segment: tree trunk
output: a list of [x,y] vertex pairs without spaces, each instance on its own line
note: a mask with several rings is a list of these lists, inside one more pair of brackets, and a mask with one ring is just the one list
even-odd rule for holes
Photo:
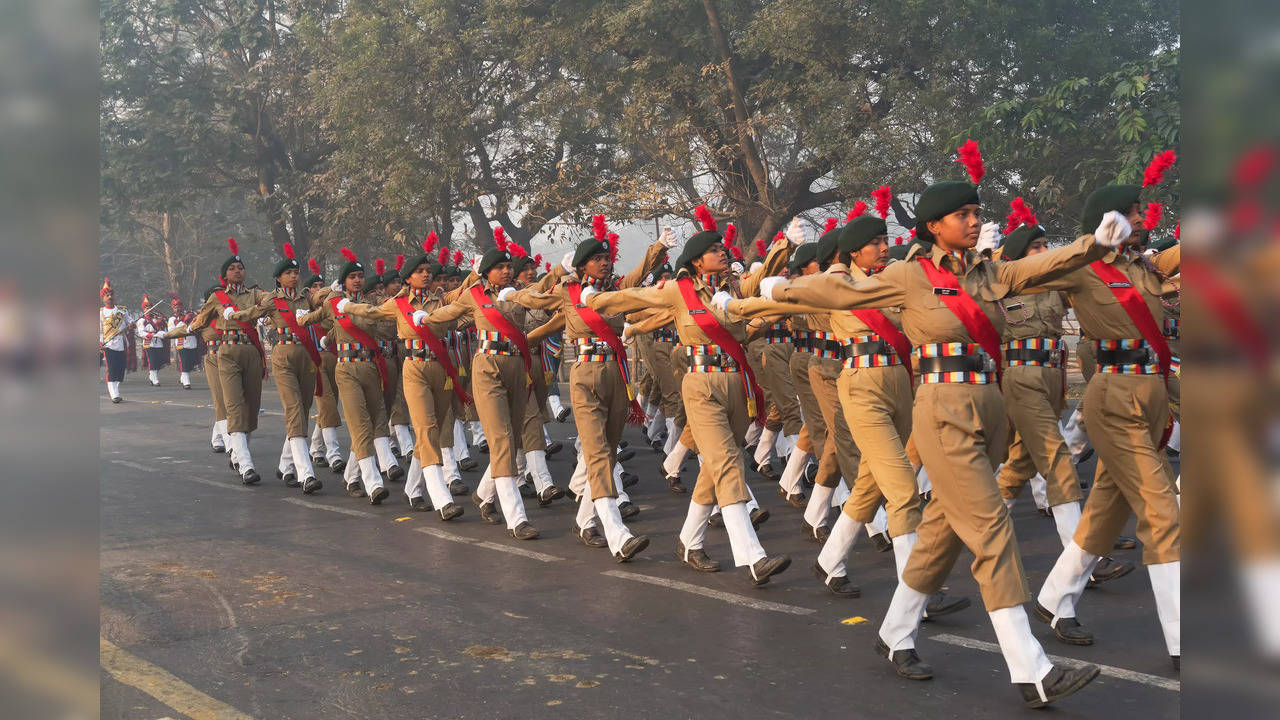
[[704,6],[713,40],[721,57],[730,93],[732,109],[740,145],[739,152],[748,169],[755,187],[755,200],[768,208],[772,208],[772,188],[753,135],[741,84],[734,71],[727,38],[720,24],[719,16],[713,0],[703,0]]

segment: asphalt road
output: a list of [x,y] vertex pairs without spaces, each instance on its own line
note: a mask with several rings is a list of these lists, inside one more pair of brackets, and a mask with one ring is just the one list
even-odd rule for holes
[[[633,428],[625,436],[639,452],[625,466],[643,478],[631,494],[643,513],[629,524],[653,543],[635,562],[618,565],[604,551],[583,547],[572,534],[573,507],[563,499],[544,509],[528,503],[530,519],[543,533],[536,541],[515,541],[502,526],[485,525],[468,499],[464,517],[445,524],[434,514],[409,513],[399,485],[381,507],[345,497],[339,477],[320,467],[324,490],[308,497],[273,478],[283,429],[274,386],[264,388],[265,413],[251,445],[264,482],[247,489],[207,445],[212,414],[202,375],[192,391],[183,390],[167,367],[159,389],[148,386],[144,375],[128,375],[122,405],[101,398],[100,528],[101,698],[103,718],[475,718],[878,717],[1009,717],[1028,712],[1008,677],[964,554],[950,578],[949,592],[972,595],[973,608],[925,624],[917,649],[936,672],[932,682],[903,681],[871,648],[894,587],[892,558],[861,538],[848,565],[861,599],[835,600],[809,572],[819,548],[800,533],[800,512],[778,499],[771,482],[753,475],[753,491],[773,516],[759,534],[769,553],[791,553],[793,566],[762,589],[751,588],[743,569],[704,575],[677,564],[672,553],[689,498],[668,492],[658,462]],[[1045,625],[1031,623],[1049,654],[1110,666],[1090,687],[1053,707],[1054,718],[1177,717],[1181,685],[1165,653],[1146,573],[1141,570],[1085,594],[1080,617],[1099,639],[1091,648],[1057,644]],[[1027,492],[1013,513],[1032,587],[1038,589],[1061,548],[1052,521],[1038,516]],[[709,530],[707,552],[730,566],[731,555],[723,529]],[[558,483],[565,485],[572,468],[571,445],[549,462]],[[573,419],[551,427],[559,440],[574,435]],[[1141,549],[1116,555],[1138,561]],[[463,474],[473,487],[481,473]],[[693,461],[684,476],[692,487]]]

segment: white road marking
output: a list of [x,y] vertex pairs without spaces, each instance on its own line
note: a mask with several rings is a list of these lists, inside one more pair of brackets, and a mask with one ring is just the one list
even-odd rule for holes
[[420,526],[412,529],[415,531],[430,535],[444,540],[463,543],[483,548],[520,556],[544,562],[564,561],[564,558],[534,551],[487,541],[478,540],[446,531],[438,528]]
[[[242,492],[254,492],[251,487],[189,475],[186,471],[179,473],[183,480],[208,485],[214,487]],[[126,460],[112,460],[108,462],[141,471],[155,473],[162,473],[167,471],[162,468],[157,468]]]
[[[1101,675],[1173,691],[1180,692],[1180,681],[1127,669],[1106,665],[1098,665]],[[926,636],[931,640],[962,647],[1000,654],[1001,650],[997,644],[944,633],[938,635]],[[1052,655],[1047,656],[1055,664],[1074,668],[1092,664],[1081,660]]]
[[602,572],[603,575],[651,584],[692,593],[753,609],[777,612],[802,616],[814,614],[817,610],[796,606],[750,598],[743,596],[711,589],[679,581],[616,570]]
[[378,517],[375,513],[347,508],[334,506],[305,500],[298,498],[282,498],[283,501],[294,504],[357,517]]
[[149,695],[165,705],[195,720],[254,720],[250,716],[204,693],[162,668],[139,658],[100,637],[100,666],[118,681]]

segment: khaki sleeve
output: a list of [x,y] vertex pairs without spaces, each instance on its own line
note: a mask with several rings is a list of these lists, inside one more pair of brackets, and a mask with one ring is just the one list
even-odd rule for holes
[[780,239],[771,246],[760,269],[749,277],[742,280],[740,284],[740,291],[744,297],[758,294],[760,281],[764,278],[780,274],[790,259],[794,247],[788,240]]
[[426,319],[430,324],[445,323],[456,320],[470,314],[476,305],[469,292],[459,296],[451,302],[430,313]]
[[822,308],[786,302],[773,301],[758,297],[731,300],[727,306],[727,310],[734,319],[743,320],[766,319],[773,323],[789,315],[800,315],[827,314],[829,310]]
[[1095,243],[1093,234],[1087,234],[1079,237],[1071,244],[1017,260],[997,263],[995,269],[998,282],[1007,287],[1006,295],[1013,295],[1052,291],[1071,291],[1079,285],[1080,276],[1073,272],[1105,257],[1110,250]]
[[1153,264],[1160,273],[1166,277],[1172,277],[1180,274],[1180,245],[1174,245],[1174,246],[1156,254],[1153,260]]
[[274,305],[272,302],[272,294],[268,293],[263,293],[257,296],[255,304],[247,308],[232,313],[229,319],[234,321],[243,322],[250,322],[255,321],[267,315],[274,310]]
[[480,277],[476,272],[472,271],[464,280],[462,284],[457,288],[447,293],[442,297],[442,301],[447,305],[455,302],[466,291],[472,286],[480,281]]
[[530,342],[539,342],[556,333],[563,331],[566,321],[563,312],[554,315],[549,321],[529,332],[527,337]]
[[389,299],[380,304],[360,303],[349,303],[344,306],[344,313],[369,320],[378,321],[395,321],[400,313],[393,299]]
[[608,314],[620,314],[644,309],[669,305],[671,291],[675,286],[673,282],[665,285],[599,292],[592,294],[584,302],[594,310]]
[[894,263],[877,275],[855,281],[850,276],[841,274],[819,273],[776,285],[772,291],[773,299],[808,305],[812,307],[838,310],[889,307],[905,304],[908,263]]
[[668,249],[660,242],[653,242],[646,250],[645,256],[639,264],[621,279],[619,287],[625,289],[636,287],[661,264],[659,260]]
[[540,289],[535,286],[531,286],[507,295],[506,301],[517,304],[529,309],[549,311],[553,311],[561,307],[565,302],[564,291],[556,286],[544,289]]

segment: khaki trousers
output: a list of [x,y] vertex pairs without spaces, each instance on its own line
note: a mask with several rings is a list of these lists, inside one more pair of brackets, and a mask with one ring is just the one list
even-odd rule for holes
[[524,363],[519,356],[478,354],[473,356],[471,366],[474,407],[483,428],[489,447],[489,462],[492,478],[517,477],[516,453],[522,451],[522,434],[518,432],[518,424],[523,420],[527,403],[531,400]]
[[228,419],[221,386],[216,352],[211,351],[206,353],[203,360],[204,370],[211,394],[211,399],[215,414],[215,421],[222,421]]
[[592,499],[618,498],[613,476],[613,468],[616,461],[617,447],[622,435],[630,407],[630,403],[620,369],[613,360],[585,362],[579,359],[571,368],[569,380],[571,401]]
[[257,429],[263,378],[263,365],[261,356],[252,344],[225,344],[220,346],[217,365],[224,404],[227,415],[227,433],[252,432]]
[[816,482],[826,487],[836,488],[842,475],[847,482],[858,477],[860,453],[853,440],[840,403],[837,381],[843,368],[840,361],[829,358],[819,358],[815,356],[809,362],[809,378],[812,391],[815,396],[827,429],[825,440],[819,460]]
[[374,362],[338,362],[335,370],[336,382],[344,416],[351,440],[351,449],[358,461],[374,455],[374,438],[389,436],[385,398],[378,370]]
[[777,408],[783,434],[789,436],[798,434],[803,424],[800,405],[791,371],[790,360],[796,353],[794,346],[790,342],[784,343],[766,343],[764,347],[760,382],[767,401]]
[[332,352],[322,351],[321,353],[325,392],[323,396],[316,398],[317,416],[317,425],[322,428],[332,428],[341,426],[341,419],[338,406],[339,400],[335,376],[337,361],[336,357]]
[[789,360],[789,366],[792,373],[793,383],[803,415],[804,431],[810,446],[806,451],[816,456],[820,455],[826,441],[827,427],[819,404],[810,384],[809,375],[809,365],[814,356],[807,352],[796,352]]
[[741,446],[751,420],[748,414],[744,387],[740,373],[713,373],[691,372],[683,376],[682,391],[688,421],[685,427],[690,430],[701,455],[702,464],[691,497],[692,501],[701,505],[718,505],[723,507],[750,500],[746,485],[746,458]]
[[1080,500],[1082,495],[1070,452],[1062,436],[1059,421],[1065,409],[1063,369],[1054,367],[1016,366],[1004,369],[1002,385],[1010,427],[1010,440],[1008,458],[1001,469],[998,479],[1002,497],[1015,499],[1032,476],[1038,473],[1046,479],[1048,505],[1055,506]]
[[663,414],[674,421],[677,427],[685,426],[686,421],[681,394],[682,371],[676,368],[685,364],[675,356],[675,343],[656,340],[652,345],[651,352],[654,379],[657,385]]
[[858,475],[842,511],[852,519],[865,524],[872,521],[880,504],[885,503],[890,538],[916,531],[921,521],[920,497],[917,491],[916,476],[904,447],[904,438],[910,437],[912,418],[912,379],[903,365],[889,367],[844,369],[838,380],[839,398],[846,422],[861,453]]
[[388,411],[388,422],[393,425],[409,425],[412,421],[405,396],[401,379],[404,361],[390,354],[387,358],[388,381],[389,387],[395,388],[394,395]]
[[[315,389],[316,369],[303,345],[277,343],[271,352],[271,370],[284,409],[286,438],[308,437],[308,421],[311,404]],[[324,386],[325,394],[336,392],[332,386]]]
[[[451,407],[456,395],[454,390],[444,388],[448,377],[440,363],[434,360],[405,359],[402,371],[403,394],[410,415],[415,437],[414,455],[423,467],[442,464],[440,449],[446,435],[451,448],[453,432],[451,417]],[[449,420],[447,426],[444,421],[447,416]]]

